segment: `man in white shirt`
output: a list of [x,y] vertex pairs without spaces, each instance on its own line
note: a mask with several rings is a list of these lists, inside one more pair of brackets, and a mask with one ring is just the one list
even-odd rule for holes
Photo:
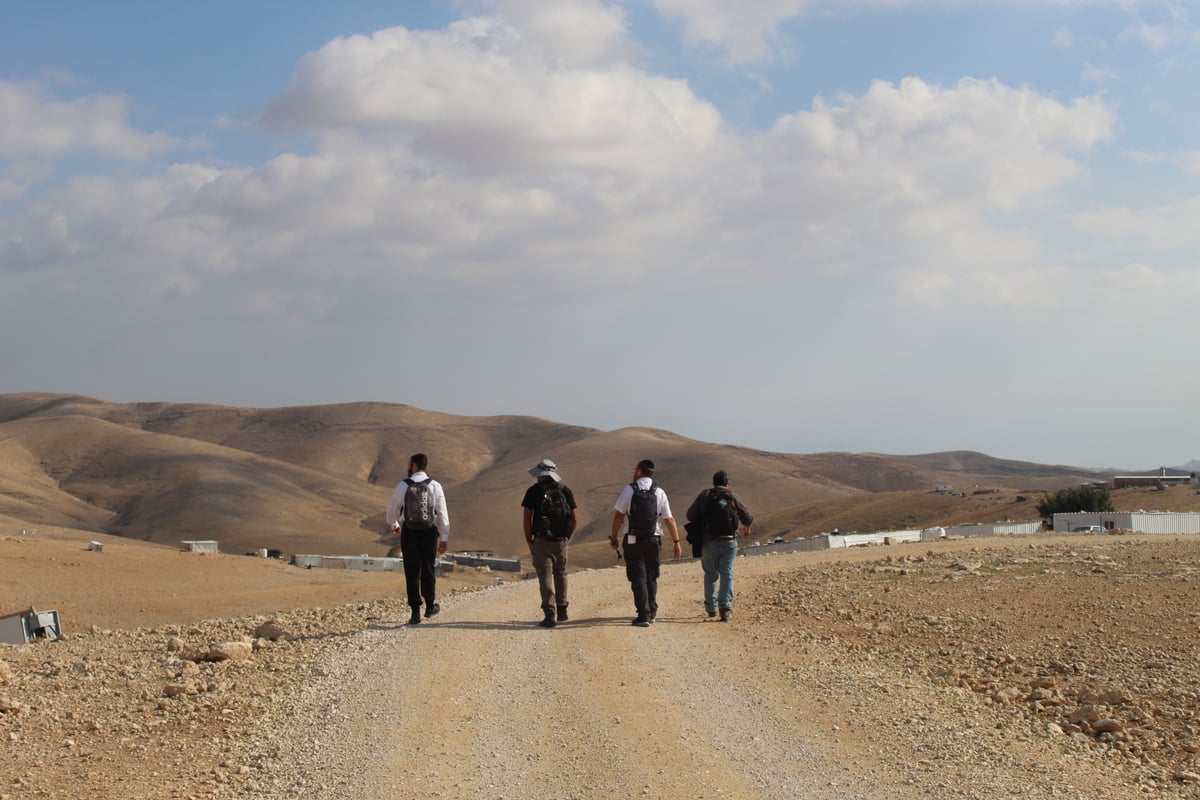
[[648,627],[657,617],[657,582],[660,571],[662,532],[666,528],[674,544],[674,558],[682,557],[680,538],[665,491],[656,485],[653,480],[655,465],[650,459],[644,459],[636,465],[633,482],[624,487],[615,505],[610,542],[614,550],[619,550],[623,538],[627,578],[631,583],[637,615],[632,624],[639,627]]
[[408,465],[408,477],[397,485],[386,511],[386,520],[391,529],[398,532],[406,582],[408,601],[412,614],[408,624],[415,625],[421,623],[421,606],[424,599],[426,619],[440,613],[440,606],[436,601],[436,556],[446,553],[449,533],[449,520],[442,486],[425,473],[429,460],[424,453],[413,454]]

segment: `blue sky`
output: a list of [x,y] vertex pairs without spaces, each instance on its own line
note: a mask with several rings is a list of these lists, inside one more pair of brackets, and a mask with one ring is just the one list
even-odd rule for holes
[[608,429],[645,424],[704,440],[775,450],[916,453],[966,448],[1013,459],[1138,470],[1198,458],[1192,401],[1200,392],[1192,325],[1200,289],[1195,257],[1200,238],[1200,3],[1114,1],[761,0],[496,0],[485,2],[54,3],[6,7],[0,59],[0,391],[77,392],[119,401],[196,401],[255,407],[388,400],[461,415],[527,414]]

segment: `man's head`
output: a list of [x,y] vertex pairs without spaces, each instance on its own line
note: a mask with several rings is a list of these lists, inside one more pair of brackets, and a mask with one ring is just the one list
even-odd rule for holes
[[712,476],[713,486],[716,487],[726,487],[729,485],[730,481],[729,475],[723,470],[719,470]]
[[548,459],[542,459],[538,464],[527,471],[540,482],[546,481],[561,482],[561,479],[557,472],[557,468],[555,463]]
[[655,467],[654,462],[648,459],[644,459],[639,461],[635,468],[635,474],[640,477],[652,477],[654,473]]
[[426,470],[428,463],[428,457],[423,453],[418,453],[411,456],[409,464],[408,473],[410,475]]

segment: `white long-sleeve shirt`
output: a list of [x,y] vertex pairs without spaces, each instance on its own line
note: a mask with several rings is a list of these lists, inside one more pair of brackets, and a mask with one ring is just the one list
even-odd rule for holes
[[[437,480],[430,480],[429,488],[434,500],[434,517],[440,540],[444,542],[448,541],[450,525],[443,488]],[[389,526],[394,529],[400,526],[404,521],[405,500],[408,484],[402,480],[396,487],[386,510],[386,521]],[[424,471],[420,471],[408,477],[415,482],[420,482],[425,480],[429,477]]]

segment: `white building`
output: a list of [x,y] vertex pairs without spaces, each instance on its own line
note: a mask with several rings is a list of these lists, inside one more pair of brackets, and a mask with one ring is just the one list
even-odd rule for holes
[[989,536],[996,535],[1016,535],[1035,534],[1042,530],[1042,520],[1028,521],[961,524],[946,528],[946,536],[951,537]]
[[1053,530],[1057,532],[1069,532],[1088,529],[1092,526],[1098,525],[1107,530],[1121,529],[1148,534],[1200,534],[1200,512],[1189,512],[1133,511],[1135,512],[1076,512],[1055,514],[1053,518]]

